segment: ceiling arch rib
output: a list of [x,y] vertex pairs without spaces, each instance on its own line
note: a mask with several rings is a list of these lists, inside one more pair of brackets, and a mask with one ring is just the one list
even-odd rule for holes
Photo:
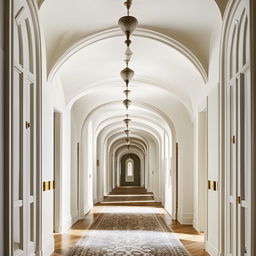
[[142,159],[145,158],[145,155],[141,152],[135,148],[132,148],[129,150],[128,151],[126,147],[120,147],[117,152],[117,154],[116,152],[117,158],[121,159],[124,155],[128,154],[133,153],[139,156],[141,160]]
[[[136,134],[135,131],[137,130],[141,130],[146,133],[148,133],[155,137],[159,139],[163,136],[164,133],[162,128],[155,124],[150,122],[148,122],[142,119],[138,120],[133,120],[132,124],[128,127],[132,130],[132,134]],[[101,132],[101,133],[104,138],[108,138],[111,135],[117,133],[116,128],[119,128],[120,130],[120,134],[122,134],[125,138],[126,136],[123,131],[125,127],[124,126],[122,122],[117,119],[117,121],[111,123],[107,126],[102,129]]]
[[[142,139],[141,137],[137,136],[138,137],[133,137],[133,139],[131,141],[130,145],[132,145],[138,147],[141,151],[145,153],[146,152],[148,147],[145,147],[145,143]],[[122,138],[117,137],[114,142],[109,145],[110,150],[114,150],[113,151],[117,148],[121,146],[126,145],[126,143],[124,143],[124,139]]]
[[[133,1],[132,11],[134,16],[139,19],[139,29],[150,29],[163,34],[173,37],[187,47],[207,65],[209,56],[210,36],[217,19],[221,19],[221,15],[218,6],[214,0],[190,0],[192,1],[183,0],[175,1],[163,0],[159,3],[152,0]],[[105,30],[116,28],[118,19],[124,14],[123,4],[118,0],[111,0],[107,1],[99,0],[92,1],[86,0],[77,0],[75,5],[69,0],[56,0],[54,1],[45,1],[40,10],[40,16],[45,31],[46,45],[49,66],[52,66],[56,61],[64,52],[81,39]],[[59,16],[56,20],[56,12]],[[51,25],[54,20],[54,26]]]
[[[87,96],[94,95],[97,93],[103,94],[105,91],[116,90],[123,90],[120,87],[120,79],[107,79],[109,80],[98,81],[92,84],[87,87],[81,86],[83,88],[74,94],[69,94],[66,99],[67,107],[71,107],[82,98]],[[137,75],[137,78],[134,78],[131,84],[132,87],[142,91],[152,89],[162,90],[164,92],[170,94],[183,104],[187,109],[190,114],[191,112],[192,104],[191,100],[188,95],[184,95],[184,92],[177,88],[167,88],[163,85],[166,83],[160,83],[156,81],[152,81],[152,79],[148,80],[145,77],[140,79]],[[117,99],[112,96],[109,100],[114,102]],[[117,95],[120,96],[120,94]]]
[[[123,123],[124,113],[123,106],[121,106],[120,102],[116,102],[118,103],[113,103],[105,104],[90,112],[84,119],[83,126],[92,119],[95,127],[96,135],[97,137],[101,130],[110,125],[115,130],[115,122],[118,126]],[[150,126],[158,125],[162,129],[164,129],[167,133],[171,133],[175,136],[175,131],[174,126],[167,116],[159,110],[150,108],[143,105],[135,104],[132,105],[137,109],[133,110],[137,113],[134,116],[131,110],[131,117],[141,119],[141,122],[144,122],[145,118],[149,122],[151,122]],[[123,124],[123,129],[121,128],[119,129],[124,130],[125,126]],[[120,106],[119,110],[117,106]]]
[[[134,115],[130,114],[130,118],[132,119],[133,123],[135,122],[143,124],[142,127],[147,126],[153,128],[159,132],[160,130],[169,133],[172,131],[162,123],[156,123],[154,122],[158,120],[153,119],[140,115]],[[101,131],[107,127],[110,127],[110,129],[114,129],[117,127],[118,127],[123,131],[125,130],[125,126],[122,120],[122,118],[125,116],[121,115],[116,115],[111,118],[104,120],[96,130],[96,136]],[[129,128],[132,129],[132,125],[133,124],[129,125]]]
[[[144,151],[148,148],[148,142],[150,139],[155,141],[155,143],[159,144],[161,139],[161,134],[157,134],[159,133],[155,131],[150,127],[149,128],[143,127],[139,127],[138,129],[134,129],[132,134],[131,137],[142,142]],[[112,125],[114,126],[110,125],[104,129],[104,134],[102,134],[104,142],[108,141],[108,149],[111,150],[112,146],[115,145],[116,141],[120,142],[124,144],[125,144],[125,139],[126,137],[123,132],[122,127],[116,128],[115,124]],[[120,125],[120,122],[118,122],[117,125]],[[133,140],[130,142],[133,143]],[[142,133],[141,134],[141,135],[138,134]]]
[[[131,135],[135,137],[138,136],[141,140],[144,136],[144,142],[149,140],[150,139],[154,141],[159,144],[161,140],[160,134],[154,133],[155,132],[154,130],[149,128],[149,127],[142,129],[139,126],[138,130],[142,131],[143,137],[137,135],[137,130],[135,130],[134,134]],[[123,141],[124,141],[126,137],[122,131],[120,129],[120,131],[118,134],[117,132],[112,130],[112,131],[109,135],[109,133],[104,136],[104,141],[109,140],[109,148],[111,148],[111,146],[115,141],[116,139],[120,139]],[[125,142],[124,143],[125,145]]]
[[131,145],[129,151],[126,145],[119,145],[118,147],[113,150],[113,154],[116,156],[120,150],[122,150],[127,149],[128,153],[131,148],[135,149],[143,155],[147,154],[145,152],[141,150],[141,148],[135,145]]
[[[115,148],[117,146],[121,144],[123,145],[125,140],[125,137],[123,137],[123,133],[122,133],[119,131],[113,131],[113,134],[108,137],[109,140],[115,139],[115,141],[111,142],[109,147],[111,148]],[[145,137],[140,136],[137,134],[133,134],[135,135],[131,136],[131,144],[135,145],[139,145],[144,153],[145,152],[146,152],[148,147],[146,141]]]
[[[133,34],[133,38],[145,38],[153,40],[170,47],[174,49],[189,60],[195,67],[201,76],[204,83],[206,83],[208,79],[207,70],[196,56],[187,48],[179,42],[165,35],[158,32],[146,29],[137,28]],[[63,55],[59,57],[56,61],[49,69],[49,73],[48,80],[51,81],[54,77],[58,71],[70,58],[86,47],[90,45],[98,42],[104,40],[115,37],[123,37],[123,33],[117,28],[113,29],[109,29],[86,38],[77,43],[67,50]]]
[[[137,71],[131,84],[135,97],[145,98],[144,92],[159,94],[159,98],[165,92],[170,93],[170,97],[176,97],[180,102],[186,106],[189,112],[193,109],[193,105],[201,91],[206,89],[202,77],[192,62],[182,54],[173,48],[148,38],[134,38],[134,50],[138,54],[132,59],[131,67]],[[53,85],[61,83],[63,88],[66,102],[70,106],[83,97],[96,97],[97,92],[103,97],[104,102],[117,100],[120,96],[118,87],[122,90],[123,83],[119,75],[119,71],[123,66],[123,50],[121,37],[115,37],[110,39],[106,39],[90,45],[82,49],[66,61],[59,70],[52,82]],[[106,91],[111,91],[111,94],[105,94]],[[116,47],[115,51],[112,50],[114,44]]]

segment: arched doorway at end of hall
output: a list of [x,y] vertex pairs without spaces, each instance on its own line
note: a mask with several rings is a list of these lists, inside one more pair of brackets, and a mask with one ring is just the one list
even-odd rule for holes
[[140,186],[140,177],[141,167],[140,158],[135,154],[130,153],[125,155],[121,158],[121,170],[120,185],[123,186]]

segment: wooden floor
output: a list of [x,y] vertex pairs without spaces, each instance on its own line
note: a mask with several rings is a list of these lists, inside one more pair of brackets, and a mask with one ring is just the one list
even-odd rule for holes
[[192,225],[180,225],[177,221],[173,221],[163,208],[161,204],[154,201],[153,193],[148,193],[144,188],[136,187],[123,187],[116,189],[107,196],[102,203],[96,204],[91,212],[85,216],[83,220],[81,220],[74,224],[70,230],[62,234],[55,234],[55,251],[51,256],[56,256],[65,255],[65,254],[69,248],[76,244],[76,243],[81,237],[85,236],[88,229],[93,223],[108,206],[111,206],[111,209],[114,209],[113,206],[126,206],[155,207],[162,210],[164,220],[167,224],[170,227],[186,248],[191,254],[193,256],[209,256],[204,249],[204,236],[193,229]]

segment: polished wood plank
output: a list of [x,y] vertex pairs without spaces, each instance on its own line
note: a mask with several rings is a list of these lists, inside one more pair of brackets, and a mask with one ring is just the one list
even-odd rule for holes
[[92,210],[81,220],[74,224],[70,230],[62,234],[55,234],[54,238],[55,240],[55,251],[51,256],[59,256],[64,255],[70,247],[74,246],[79,239],[84,236],[90,227],[97,219],[107,207],[111,206],[111,209],[115,209],[114,206],[119,207],[126,206],[134,207],[132,206],[147,207],[153,207],[157,208],[166,224],[171,228],[178,238],[189,252],[190,252],[192,256],[209,256],[204,249],[204,238],[203,234],[199,233],[190,225],[182,225],[178,222],[170,219],[170,217],[159,202],[152,202],[153,197],[153,193],[148,193],[144,188],[138,187],[120,187],[111,192],[110,195],[104,198],[104,202],[96,204]]

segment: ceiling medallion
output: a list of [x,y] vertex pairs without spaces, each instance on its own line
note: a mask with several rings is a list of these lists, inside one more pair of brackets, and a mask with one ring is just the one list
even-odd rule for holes
[[[125,83],[125,88],[124,93],[126,97],[123,103],[127,111],[132,102],[129,98],[129,93],[131,92],[129,89],[129,84],[132,79],[134,75],[134,71],[128,67],[133,53],[130,48],[131,42],[132,44],[131,37],[131,36],[134,31],[138,25],[138,22],[136,18],[132,16],[130,16],[130,9],[132,5],[132,0],[128,0],[123,4],[126,6],[127,10],[127,16],[124,16],[119,19],[118,24],[121,30],[122,30],[126,37],[125,43],[127,46],[127,48],[125,52],[125,58],[124,60],[126,64],[126,68],[123,69],[120,73],[121,77]],[[130,117],[129,119],[129,114],[126,114],[126,118],[123,120],[126,126],[126,130],[124,131],[126,135],[126,143],[129,151],[130,147],[130,138],[129,136],[130,132],[129,128],[129,124],[131,121]]]

